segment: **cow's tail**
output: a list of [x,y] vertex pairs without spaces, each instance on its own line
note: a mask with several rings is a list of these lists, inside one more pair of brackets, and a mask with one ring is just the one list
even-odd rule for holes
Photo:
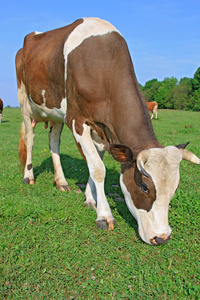
[[21,162],[21,163],[24,167],[26,162],[27,156],[27,150],[24,137],[25,137],[25,125],[23,121],[21,124],[20,138],[19,141],[19,149],[18,147],[19,158]]

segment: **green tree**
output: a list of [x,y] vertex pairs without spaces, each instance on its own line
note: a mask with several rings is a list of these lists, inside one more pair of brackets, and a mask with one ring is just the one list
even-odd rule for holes
[[145,99],[149,102],[154,101],[158,101],[158,108],[181,109],[189,109],[197,111],[200,111],[200,66],[196,71],[193,78],[186,78],[188,77],[181,78],[179,82],[178,82],[177,78],[173,77],[169,78],[169,77],[164,78],[164,79],[161,83],[157,79],[153,79],[146,82],[144,86],[140,85],[144,95]]
[[143,88],[143,93],[145,98],[147,102],[156,101],[155,98],[157,92],[160,85],[160,81],[159,83],[157,79],[154,79],[150,80],[146,82],[144,87]]
[[195,111],[200,111],[200,66],[195,73],[194,76],[194,78],[192,80],[192,87],[193,93],[191,98],[190,99],[190,108]]
[[183,78],[181,78],[179,84],[175,86],[173,90],[173,94],[174,108],[177,109],[189,109],[190,107],[189,101],[192,95],[192,79],[185,77]]
[[193,92],[194,91],[195,91],[199,89],[200,89],[200,66],[195,73],[194,76],[194,77],[192,81]]
[[158,89],[157,93],[155,96],[155,101],[159,102],[158,103],[158,107],[161,108],[166,108],[173,109],[174,107],[173,94],[173,90],[175,86],[176,86],[178,82],[177,78],[173,77],[170,78],[166,77],[161,83],[161,84]]

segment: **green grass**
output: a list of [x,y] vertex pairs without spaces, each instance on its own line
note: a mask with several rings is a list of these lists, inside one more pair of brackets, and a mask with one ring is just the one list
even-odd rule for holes
[[[120,166],[107,153],[104,160],[107,168],[105,191],[116,222],[116,228],[109,232],[96,229],[96,213],[84,207],[84,192],[78,193],[77,183],[86,183],[88,178],[87,166],[78,151],[70,131],[65,127],[62,135],[61,150],[61,159],[65,175],[72,190],[70,193],[58,191],[52,183],[54,177],[53,172],[53,167],[48,146],[48,133],[43,124],[37,124],[36,128],[35,143],[33,154],[33,162],[36,181],[35,186],[22,185],[23,174],[18,158],[18,143],[21,120],[21,113],[19,108],[5,108],[3,121],[0,125],[0,200],[1,204],[0,215],[0,282],[1,288],[0,299],[132,299],[199,299],[200,292],[199,283],[200,276],[199,267],[199,221],[200,167],[185,161],[180,165],[181,180],[180,185],[170,204],[169,217],[169,223],[173,232],[171,240],[166,244],[156,247],[150,246],[142,242],[138,235],[136,222],[129,212],[123,201],[115,201],[115,197],[109,194],[116,193],[122,198],[121,190],[118,185],[119,181]],[[187,148],[200,156],[200,114],[193,112],[158,110],[158,120],[153,120],[154,129],[159,141],[165,145],[175,145],[191,141]]]

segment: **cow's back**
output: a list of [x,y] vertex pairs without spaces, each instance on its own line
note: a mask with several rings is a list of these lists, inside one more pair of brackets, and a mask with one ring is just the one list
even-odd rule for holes
[[69,25],[61,28],[49,31],[44,33],[34,32],[25,37],[23,48],[18,51],[16,58],[16,66],[18,82],[18,87],[22,81],[25,86],[26,92],[36,104],[41,105],[44,103],[44,96],[41,91],[45,91],[45,106],[49,108],[59,107],[58,99],[60,100],[65,97],[64,66],[64,61],[63,50],[64,44],[71,32],[84,21],[80,19]]

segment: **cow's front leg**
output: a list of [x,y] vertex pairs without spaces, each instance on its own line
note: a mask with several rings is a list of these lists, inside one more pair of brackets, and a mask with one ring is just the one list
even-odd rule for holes
[[60,137],[62,132],[63,126],[63,124],[61,124],[53,123],[53,125],[50,129],[49,136],[49,146],[52,158],[54,169],[54,182],[59,190],[66,191],[70,191],[70,189],[64,175],[60,160],[60,150],[59,152],[60,144]]
[[[75,121],[74,119],[72,123],[72,128],[73,134],[77,143],[79,144],[87,162],[91,179],[95,186],[96,190],[97,208],[96,206],[97,216],[97,227],[102,229],[106,229],[110,230],[114,228],[114,219],[111,212],[110,208],[105,195],[104,188],[104,184],[105,176],[106,172],[104,164],[95,146],[91,137],[91,131],[89,126],[85,124],[81,124],[83,125],[82,131],[79,127],[79,129],[83,133],[81,135],[77,133]],[[95,201],[94,196],[93,199]],[[87,187],[86,190],[87,193]]]
[[90,175],[89,178],[88,182],[86,186],[85,194],[86,198],[85,205],[88,207],[93,208],[91,209],[96,210],[97,206],[97,201],[96,188],[94,183]]

